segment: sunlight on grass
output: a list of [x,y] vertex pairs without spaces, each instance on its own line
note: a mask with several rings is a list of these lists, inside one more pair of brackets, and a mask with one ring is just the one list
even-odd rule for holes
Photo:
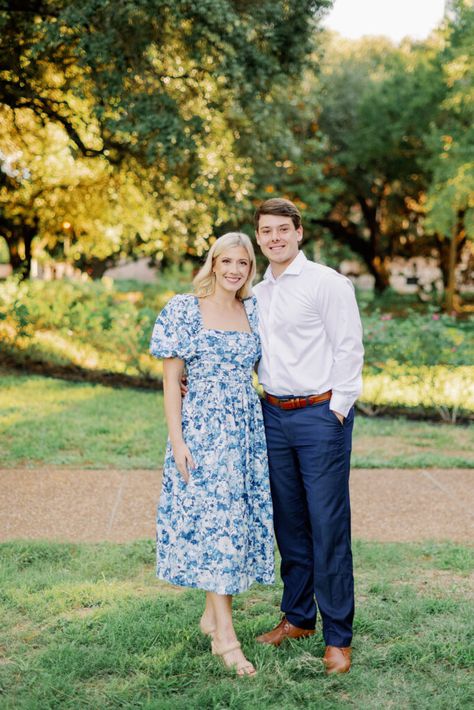
[[96,395],[95,387],[88,384],[76,383],[72,385],[64,380],[38,376],[0,376],[2,387],[1,388],[0,395],[2,403],[10,404],[19,403],[24,405],[44,407],[45,403],[54,408],[58,403],[63,404],[74,401],[78,402],[93,399]]
[[[71,363],[92,370],[107,370],[113,372],[125,372],[130,371],[130,367],[115,354],[101,351],[89,344],[76,338],[71,333],[71,337],[63,336],[56,331],[36,331],[30,342],[30,347],[33,351],[40,352],[49,360],[56,363],[66,364]],[[133,368],[133,374],[138,374],[137,369]]]

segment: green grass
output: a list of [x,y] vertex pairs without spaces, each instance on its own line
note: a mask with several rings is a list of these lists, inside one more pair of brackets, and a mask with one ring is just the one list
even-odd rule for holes
[[[162,394],[157,393],[70,382],[51,378],[3,373],[0,377],[0,460],[4,466],[68,465],[87,468],[154,468],[162,465],[166,436],[166,427],[163,412]],[[457,426],[401,419],[368,418],[358,415],[355,427],[353,466],[372,468],[455,467],[474,468],[474,425]]]
[[351,707],[366,710],[384,708],[469,708],[474,702],[472,679],[473,615],[469,600],[469,574],[473,566],[473,550],[450,544],[393,544],[355,543],[356,607],[353,668],[349,676],[325,677],[321,659],[325,647],[319,630],[312,639],[288,643],[279,649],[257,646],[253,638],[268,628],[279,618],[280,587],[255,587],[235,600],[235,623],[245,651],[260,671],[256,678],[240,680],[229,674],[209,652],[209,642],[196,630],[203,599],[202,591],[175,589],[154,580],[154,546],[149,541],[123,545],[81,545],[13,542],[0,545],[0,706],[6,710],[58,708],[144,708],[160,710],[198,708],[244,710],[314,708],[335,709]]
[[127,389],[115,389],[99,385],[66,382],[62,380],[35,376],[0,375],[0,459],[5,466],[24,465],[31,466],[43,464],[68,465],[90,468],[151,468],[162,465],[166,435],[161,394]]
[[474,468],[474,424],[456,426],[448,424],[409,420],[404,418],[393,419],[389,418],[370,418],[358,416],[355,423],[352,467],[368,468]]

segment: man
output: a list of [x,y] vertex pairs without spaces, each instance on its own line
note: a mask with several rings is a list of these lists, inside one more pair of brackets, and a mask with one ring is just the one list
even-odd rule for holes
[[348,672],[350,668],[354,599],[350,523],[349,474],[354,402],[360,393],[363,354],[361,322],[351,282],[332,269],[308,260],[299,248],[303,233],[300,213],[293,203],[284,199],[270,199],[261,204],[255,215],[256,240],[269,262],[263,281],[254,288],[259,310],[262,353],[258,374],[264,393],[263,407],[268,450],[276,537],[282,560],[281,571],[284,587],[281,607],[284,617],[275,629],[257,638],[259,642],[279,646],[284,639],[305,637],[314,634],[317,610],[315,599],[321,615],[326,649],[323,661],[328,673]]

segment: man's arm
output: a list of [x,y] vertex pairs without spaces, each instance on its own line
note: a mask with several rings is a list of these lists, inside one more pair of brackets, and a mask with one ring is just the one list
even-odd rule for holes
[[362,390],[362,368],[364,351],[362,341],[362,326],[352,283],[344,277],[334,275],[327,278],[320,285],[320,291],[318,303],[322,320],[333,350],[333,365],[331,374],[332,388],[332,396],[330,402],[330,409],[345,418]]

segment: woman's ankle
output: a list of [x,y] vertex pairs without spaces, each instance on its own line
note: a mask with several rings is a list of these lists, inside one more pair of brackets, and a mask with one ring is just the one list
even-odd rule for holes
[[219,645],[226,645],[236,643],[238,642],[238,639],[234,629],[232,628],[228,628],[224,629],[220,628],[216,628],[214,635],[214,641]]

